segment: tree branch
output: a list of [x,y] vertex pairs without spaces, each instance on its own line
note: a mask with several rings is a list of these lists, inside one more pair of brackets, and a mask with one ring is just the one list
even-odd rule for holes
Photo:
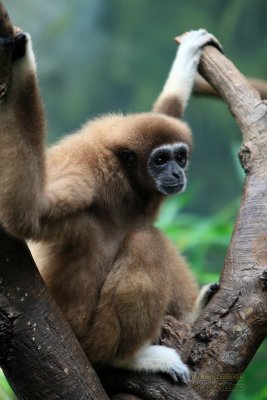
[[[219,93],[204,79],[201,75],[197,74],[196,79],[194,85],[193,91],[195,95],[207,96],[220,97]],[[259,92],[262,99],[267,99],[267,81],[254,78],[247,78],[251,85]]]
[[32,400],[47,400],[59,398],[71,400],[91,399],[100,400],[108,399],[99,381],[71,329],[47,291],[26,245],[10,236],[0,228],[0,363],[12,387],[19,399]]

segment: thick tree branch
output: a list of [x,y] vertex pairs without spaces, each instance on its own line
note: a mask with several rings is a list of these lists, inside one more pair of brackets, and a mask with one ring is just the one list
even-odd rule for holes
[[[218,92],[202,77],[198,74],[195,81],[194,88],[193,90],[194,94],[204,96],[211,96],[218,97],[220,96]],[[254,78],[247,78],[251,85],[259,92],[262,99],[267,99],[267,81]]]
[[[265,117],[266,107],[266,103],[261,99],[257,90],[253,88],[244,75],[240,73],[230,60],[227,59],[224,55],[220,54],[216,48],[209,46],[204,50],[202,60],[200,67],[200,71],[203,75],[225,100],[243,133],[244,139],[246,142],[248,136],[250,139],[256,135],[256,141],[260,140],[259,129],[263,128],[266,129],[266,120],[261,118]],[[261,125],[259,123],[261,119]]]
[[10,236],[1,229],[0,236],[0,363],[11,385],[19,399],[31,400],[56,399],[81,400],[81,399],[100,400],[108,399],[97,377],[69,326],[47,291],[26,245]]

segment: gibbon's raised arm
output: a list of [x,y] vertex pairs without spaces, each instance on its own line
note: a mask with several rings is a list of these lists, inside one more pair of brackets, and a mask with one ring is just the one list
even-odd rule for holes
[[202,30],[193,31],[180,37],[179,42],[184,45],[178,47],[177,53],[162,91],[154,105],[153,111],[169,115],[174,117],[179,118],[183,115],[193,88],[197,69],[200,59],[202,51],[202,47],[208,43],[212,44],[221,50],[221,46],[218,41],[213,35],[206,32],[203,28]]
[[[33,53],[30,44],[26,45],[30,40],[26,35],[19,33],[15,36],[15,45],[13,50],[12,79],[6,98],[0,103],[0,146],[1,150],[0,165],[0,219],[5,228],[14,234],[22,229],[25,233],[30,231],[35,222],[38,211],[44,179],[43,162],[43,144],[45,128],[45,122],[43,108],[38,91],[35,75],[36,68]],[[25,57],[20,55],[26,51]],[[8,50],[12,51],[11,46]]]
[[[59,210],[61,216],[84,206],[82,203],[83,197],[73,201],[75,189],[80,185],[88,203],[90,197],[84,181],[80,179],[68,179],[68,162],[52,158],[53,168],[50,174],[46,176],[44,145],[45,129],[45,119],[43,106],[39,91],[36,75],[36,68],[35,59],[29,35],[21,32],[16,27],[14,48],[10,47],[10,51],[13,51],[12,58],[12,78],[9,90],[6,97],[0,104],[0,147],[1,151],[0,164],[0,218],[1,222],[7,230],[17,236],[28,238],[38,236],[41,229],[41,223],[45,224],[46,218],[57,218]],[[72,166],[71,175],[75,174]],[[56,166],[60,161],[62,166]],[[76,176],[80,175],[76,171]]]

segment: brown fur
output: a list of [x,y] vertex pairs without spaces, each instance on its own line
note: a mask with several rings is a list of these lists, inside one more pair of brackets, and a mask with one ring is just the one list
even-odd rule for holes
[[[147,172],[146,164],[151,151],[160,145],[182,141],[191,146],[191,133],[186,124],[172,117],[153,112],[134,115],[108,115],[88,123],[77,133],[69,136],[48,150],[44,151],[44,115],[34,74],[22,64],[26,60],[19,60],[14,63],[13,82],[7,100],[0,105],[0,219],[7,230],[19,237],[31,239],[30,246],[38,267],[50,290],[72,327],[92,362],[103,364],[130,357],[146,342],[151,341],[157,337],[163,317],[167,312],[179,318],[186,318],[192,309],[198,292],[197,285],[185,262],[173,246],[153,225],[163,198],[156,190]],[[131,180],[114,154],[123,148],[131,148],[139,156],[137,169]]]
[[162,97],[159,98],[154,105],[153,109],[155,112],[159,112],[168,115],[178,118],[181,118],[182,115],[184,110],[183,109],[181,102],[178,96],[176,95],[169,95],[167,96],[162,98]]

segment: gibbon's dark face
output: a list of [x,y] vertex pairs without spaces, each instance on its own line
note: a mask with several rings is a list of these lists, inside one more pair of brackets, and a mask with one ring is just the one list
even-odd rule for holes
[[173,144],[167,144],[158,147],[152,151],[148,159],[148,173],[153,180],[157,191],[164,195],[171,195],[185,190],[187,179],[186,181],[185,169],[188,163],[189,149],[186,143],[175,143]]

